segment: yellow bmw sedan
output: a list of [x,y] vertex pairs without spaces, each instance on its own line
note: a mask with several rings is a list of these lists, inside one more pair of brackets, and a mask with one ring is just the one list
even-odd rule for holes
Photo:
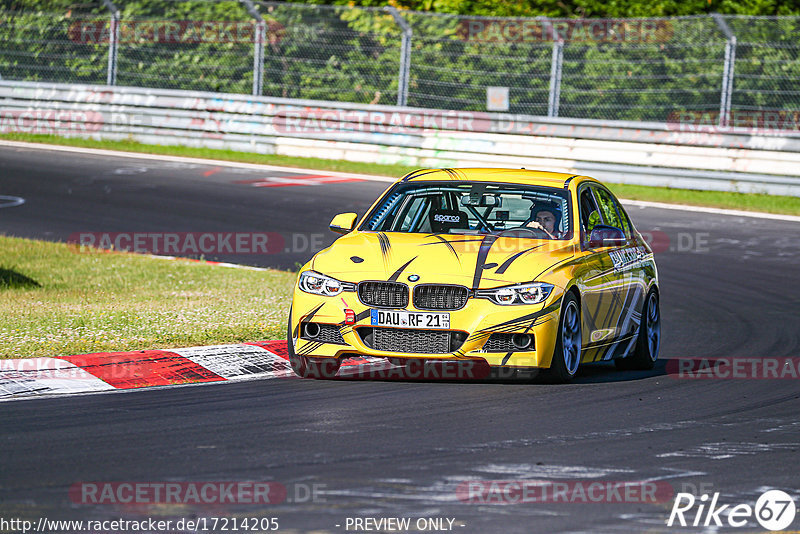
[[301,268],[294,292],[287,333],[290,362],[299,377],[334,377],[343,358],[358,356],[385,358],[399,364],[422,360],[479,361],[498,369],[528,373],[544,371],[559,382],[573,379],[580,364],[612,359],[622,369],[651,369],[658,356],[661,335],[658,276],[652,251],[614,195],[596,179],[559,173],[506,169],[425,169],[412,172],[390,186],[359,221],[356,213],[337,214],[329,228],[344,235]]

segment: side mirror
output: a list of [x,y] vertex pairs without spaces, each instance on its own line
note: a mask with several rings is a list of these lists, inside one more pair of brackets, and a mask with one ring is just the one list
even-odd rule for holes
[[604,225],[596,225],[591,232],[589,242],[589,248],[596,248],[618,246],[625,244],[627,240],[624,233],[621,229],[615,227]]
[[343,234],[347,234],[353,230],[357,217],[357,213],[343,213],[335,216],[332,220],[329,226],[330,230],[336,233]]

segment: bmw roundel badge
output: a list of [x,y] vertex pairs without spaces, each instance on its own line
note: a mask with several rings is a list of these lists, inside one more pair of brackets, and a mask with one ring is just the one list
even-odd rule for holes
[[408,281],[413,282],[415,282],[419,280],[420,278],[420,276],[415,274],[412,274],[408,276]]

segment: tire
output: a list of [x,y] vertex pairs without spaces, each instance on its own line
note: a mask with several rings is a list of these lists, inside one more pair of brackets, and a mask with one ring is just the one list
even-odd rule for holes
[[567,292],[562,301],[560,318],[555,349],[550,368],[547,374],[553,381],[562,383],[569,382],[576,374],[580,364],[582,343],[580,306],[573,292]]
[[657,291],[653,288],[648,293],[642,309],[642,317],[633,354],[626,358],[614,360],[616,367],[621,370],[652,370],[657,359],[660,346],[661,332],[659,296]]
[[318,359],[309,358],[303,355],[299,355],[295,353],[292,333],[291,314],[291,309],[287,327],[287,350],[291,367],[297,376],[304,378],[334,378],[338,372],[341,363],[339,359],[334,358]]

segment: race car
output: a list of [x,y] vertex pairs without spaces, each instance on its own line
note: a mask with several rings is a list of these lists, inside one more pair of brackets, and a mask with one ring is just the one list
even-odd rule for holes
[[344,357],[363,356],[386,358],[399,365],[420,360],[454,361],[479,360],[496,369],[529,372],[543,371],[561,383],[573,379],[580,364],[614,359],[620,369],[652,369],[658,356],[661,334],[658,276],[653,252],[614,195],[600,181],[584,176],[529,170],[478,168],[470,169],[423,169],[408,174],[389,187],[357,223],[357,213],[338,214],[329,229],[343,235],[301,268],[294,291],[286,333],[291,366],[300,377],[321,378],[335,376]]

